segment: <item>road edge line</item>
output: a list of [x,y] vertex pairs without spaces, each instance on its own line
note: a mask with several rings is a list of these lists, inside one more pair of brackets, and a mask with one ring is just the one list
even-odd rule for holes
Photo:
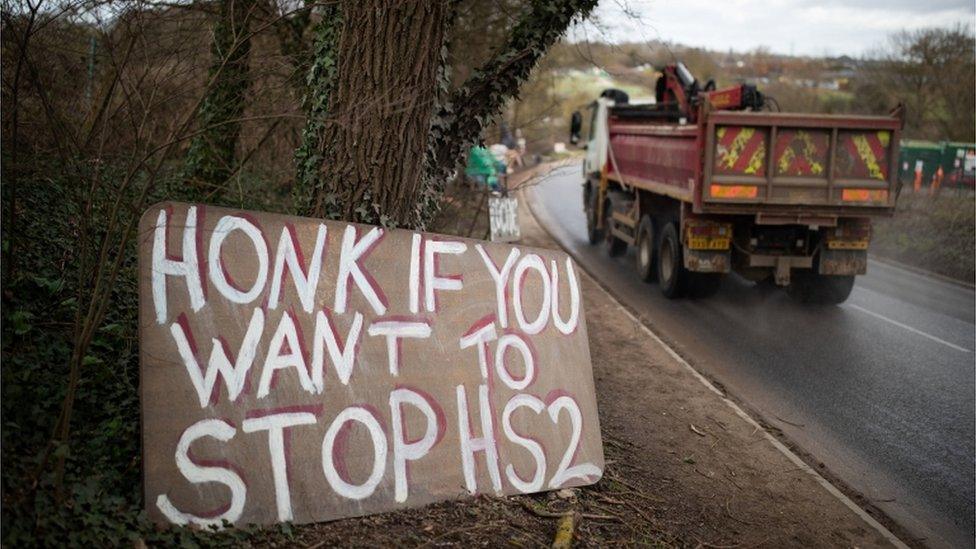
[[525,202],[536,223],[564,252],[571,256],[579,267],[614,304],[636,323],[674,359],[708,389],[713,392],[740,417],[763,434],[767,441],[801,470],[808,474],[822,487],[867,524],[876,530],[880,535],[899,549],[909,549],[909,546],[852,500],[831,482],[820,474],[773,435],[769,431],[734,402],[682,357],[678,352],[617,299],[583,264],[577,255],[563,245],[542,222],[533,205],[533,200],[529,195],[531,191],[519,189],[519,193],[525,198]]

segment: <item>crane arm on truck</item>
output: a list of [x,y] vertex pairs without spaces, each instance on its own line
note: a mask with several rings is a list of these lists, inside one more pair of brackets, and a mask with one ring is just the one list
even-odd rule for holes
[[691,73],[683,63],[679,62],[664,67],[655,87],[656,106],[658,110],[675,114],[680,118],[684,118],[690,123],[695,123],[700,104],[706,100],[714,109],[727,110],[761,110],[765,105],[765,96],[752,85],[741,83],[716,91],[714,80],[710,80],[702,87],[699,82]]

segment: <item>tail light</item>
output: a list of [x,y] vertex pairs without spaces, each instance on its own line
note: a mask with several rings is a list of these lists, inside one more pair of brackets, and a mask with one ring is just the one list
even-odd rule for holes
[[888,191],[884,189],[857,189],[850,188],[842,190],[842,200],[850,202],[868,202],[883,203],[887,202],[888,196]]
[[710,196],[714,198],[737,199],[752,199],[758,197],[758,187],[751,185],[724,185],[712,184],[710,187]]

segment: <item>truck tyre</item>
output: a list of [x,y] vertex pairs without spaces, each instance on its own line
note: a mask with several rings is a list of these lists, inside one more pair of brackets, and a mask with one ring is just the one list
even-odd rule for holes
[[586,207],[587,234],[589,243],[594,245],[604,240],[604,233],[605,229],[597,228],[596,208],[598,192],[597,189],[589,188]]
[[672,299],[682,297],[686,292],[690,273],[683,267],[683,259],[682,246],[678,235],[678,231],[674,222],[668,222],[664,227],[658,240],[658,270],[658,282],[662,292],[667,298]]
[[823,275],[811,270],[804,270],[792,272],[790,285],[786,289],[788,294],[794,299],[804,304],[834,305],[842,303],[848,298],[853,289],[855,275]]
[[639,278],[646,282],[652,281],[657,275],[655,236],[653,223],[650,217],[646,215],[642,217],[638,227],[636,243],[637,250],[636,257],[636,265]]
[[611,228],[613,224],[612,216],[613,210],[610,200],[605,200],[604,221],[605,226],[604,230],[606,237],[607,247],[607,251],[610,257],[616,257],[625,253],[627,248],[626,242],[613,235]]

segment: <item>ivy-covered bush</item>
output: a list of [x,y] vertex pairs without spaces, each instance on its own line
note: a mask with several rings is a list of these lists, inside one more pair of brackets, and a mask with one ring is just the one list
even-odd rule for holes
[[[79,264],[94,259],[95,248],[81,243],[95,241],[108,227],[105,217],[118,195],[114,170],[101,167],[100,179],[107,182],[98,189],[88,213],[79,199],[79,182],[90,180],[82,164],[67,171],[53,160],[20,179],[14,265],[4,265],[1,317],[2,356],[0,408],[2,412],[2,545],[9,547],[52,546],[130,546],[140,539],[149,544],[192,546],[232,546],[280,538],[290,530],[227,530],[218,534],[187,529],[158,529],[147,520],[143,508],[140,430],[136,257],[136,244],[131,241],[124,251],[124,258],[104,321],[98,326],[87,354],[83,358],[71,420],[71,433],[66,443],[51,447],[52,434],[66,395],[78,304],[79,274]],[[232,204],[239,207],[284,211],[289,197],[269,191],[259,176],[242,177],[242,185],[251,189],[248,201]],[[159,180],[147,204],[165,199],[191,200],[195,198],[176,170]],[[11,247],[11,233],[5,232],[0,243],[6,251]],[[63,476],[59,479],[55,463],[64,459]],[[3,199],[6,213],[9,187],[4,186]]]

